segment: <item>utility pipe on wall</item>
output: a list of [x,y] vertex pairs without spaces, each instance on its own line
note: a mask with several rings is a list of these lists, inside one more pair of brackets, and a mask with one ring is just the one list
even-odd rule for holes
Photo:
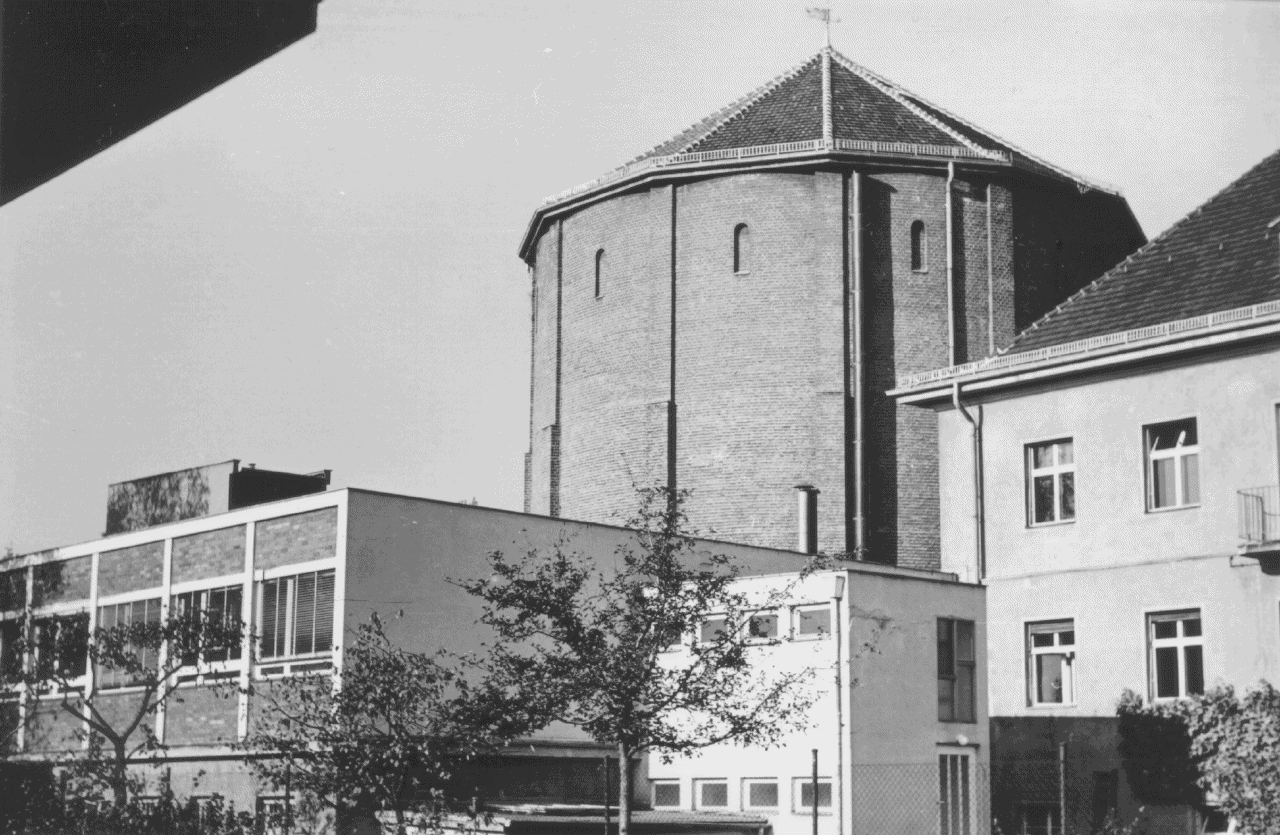
[[982,439],[982,405],[976,405],[977,419],[973,417],[961,401],[961,384],[957,381],[953,383],[952,398],[954,407],[969,423],[972,429],[973,443],[973,458],[975,543],[976,568],[979,582],[985,580],[985,516],[983,488]]
[[954,161],[949,161],[945,200],[946,269],[947,299],[948,366],[956,366],[956,333],[953,264],[953,216],[952,193],[955,170]]
[[[842,684],[843,647],[841,602],[845,591],[846,575],[842,573],[835,575],[832,602],[832,620],[835,648],[835,676],[837,727],[837,756],[836,777],[833,789],[837,794],[837,835],[844,835],[845,804],[844,773],[845,751],[845,731],[843,703],[845,696]],[[816,783],[815,785],[815,804],[816,802]]]
[[858,559],[864,558],[866,551],[866,541],[864,455],[864,431],[865,397],[863,347],[862,217],[861,204],[862,174],[854,171],[852,178],[853,191],[852,200],[853,219],[852,274],[853,315],[852,320],[854,421],[855,545],[854,556]]

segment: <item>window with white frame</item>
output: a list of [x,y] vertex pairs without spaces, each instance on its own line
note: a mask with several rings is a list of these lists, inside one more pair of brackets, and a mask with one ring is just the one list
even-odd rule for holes
[[[98,610],[97,628],[99,632],[117,629],[127,629],[135,624],[159,624],[161,619],[161,598],[150,598],[102,606]],[[107,689],[127,686],[136,683],[127,671],[113,667],[100,665],[95,672],[95,688]],[[144,669],[155,670],[158,666],[158,653],[154,647],[137,647],[136,652],[140,666]]]
[[[793,788],[792,797],[793,811],[797,813],[812,814],[814,807],[814,782],[812,777],[798,777],[793,779]],[[832,783],[829,777],[820,777],[817,781],[816,801],[819,814],[830,814],[832,806]]]
[[652,807],[657,808],[680,808],[681,802],[680,780],[651,780],[652,790]]
[[287,835],[292,829],[292,810],[290,801],[288,796],[257,796],[255,807],[258,828],[258,832],[262,835]]
[[1148,642],[1150,654],[1151,692],[1154,699],[1174,698],[1204,694],[1204,668],[1202,622],[1199,609],[1148,615]]
[[747,778],[743,780],[742,797],[742,808],[746,810],[776,810],[779,806],[779,786],[776,778]]
[[241,659],[242,648],[240,639],[234,636],[239,632],[242,621],[243,588],[240,584],[225,587],[184,592],[173,596],[171,600],[171,616],[180,618],[195,617],[201,622],[210,621],[221,624],[228,639],[225,646],[208,646],[204,648],[203,658],[197,658],[193,653],[183,658],[183,664],[191,665]]
[[1068,438],[1048,442],[1026,445],[1028,524],[1033,526],[1072,521],[1075,517],[1075,498],[1074,487],[1075,465],[1072,439]]
[[702,643],[714,643],[719,640],[724,636],[727,626],[727,618],[722,615],[715,615],[707,618],[701,622],[699,632],[699,641]]
[[976,663],[975,646],[975,629],[973,621],[948,618],[937,618],[938,721],[971,723],[976,721],[975,692]]
[[726,809],[728,805],[728,782],[724,779],[701,779],[693,781],[694,802],[697,809]]
[[1144,426],[1144,439],[1146,459],[1147,509],[1152,510],[1198,505],[1200,500],[1198,460],[1199,456],[1197,422],[1195,417]]
[[826,603],[795,606],[792,611],[792,637],[798,639],[820,639],[831,635],[831,614],[830,605]]
[[751,616],[748,625],[749,637],[753,639],[766,640],[776,639],[778,635],[778,617],[776,613],[770,612],[761,612]]
[[258,622],[261,628],[260,655],[262,659],[276,659],[331,652],[333,648],[334,571],[330,569],[271,579],[259,583],[259,599]]
[[1075,699],[1074,688],[1075,631],[1073,620],[1027,624],[1028,669],[1030,701],[1033,706],[1043,706],[1073,704]]

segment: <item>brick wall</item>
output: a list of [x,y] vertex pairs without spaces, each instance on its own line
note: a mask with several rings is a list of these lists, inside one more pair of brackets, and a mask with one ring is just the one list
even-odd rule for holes
[[[68,714],[60,705],[60,698],[42,700],[33,707],[33,714],[30,725],[25,730],[25,748],[27,753],[49,753],[75,751],[80,750],[82,744],[75,733],[83,726],[83,722]],[[79,709],[79,702],[73,699],[73,705]]]
[[1016,321],[1014,257],[1013,212],[1012,192],[1006,183],[994,182],[990,184],[992,222],[993,280],[995,342],[997,351],[1008,345],[1016,334]]
[[[670,188],[664,188],[616,198],[575,214],[564,223],[561,424],[560,512],[566,518],[623,522],[637,509],[635,486],[666,482],[666,406],[669,388]],[[596,253],[603,250],[600,296],[595,295]]]
[[336,553],[337,523],[337,508],[323,508],[318,510],[257,522],[255,533],[255,568],[262,569],[295,563],[334,557]]
[[166,704],[165,744],[172,745],[230,743],[235,741],[237,729],[237,700],[233,687],[221,689],[201,686],[181,689]]
[[534,513],[549,514],[551,505],[551,427],[555,424],[557,375],[557,295],[559,291],[557,272],[557,232],[554,223],[536,244],[537,259],[534,270],[532,359],[533,373],[533,388],[531,398],[530,481],[529,510]]
[[[819,548],[844,551],[843,303],[843,178],[837,173],[814,174],[760,173],[713,179],[680,187],[678,222],[677,325],[678,482],[694,491],[689,510],[693,525],[721,537],[775,547],[796,548],[796,485],[808,483],[820,488]],[[741,222],[752,231],[749,275],[733,275],[733,229]]]
[[172,552],[172,582],[177,583],[244,572],[245,527],[241,525],[173,539]]
[[34,568],[33,586],[33,605],[37,607],[57,603],[89,599],[91,588],[92,558],[88,556],[72,559],[45,563]]
[[100,553],[99,561],[98,595],[104,597],[129,591],[159,587],[163,580],[163,542],[153,542],[137,546]]

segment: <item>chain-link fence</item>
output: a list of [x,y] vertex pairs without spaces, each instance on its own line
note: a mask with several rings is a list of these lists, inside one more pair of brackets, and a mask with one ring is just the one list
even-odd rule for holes
[[990,835],[990,807],[991,787],[989,769],[969,754],[940,754],[936,762],[893,764],[856,765],[851,769],[852,793],[852,835],[986,835]]

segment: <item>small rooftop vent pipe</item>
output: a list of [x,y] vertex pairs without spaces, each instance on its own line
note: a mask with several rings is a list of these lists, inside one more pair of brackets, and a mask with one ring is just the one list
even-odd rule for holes
[[818,550],[818,496],[820,492],[816,487],[807,484],[797,485],[798,507],[798,543],[797,550],[805,554],[816,554]]

